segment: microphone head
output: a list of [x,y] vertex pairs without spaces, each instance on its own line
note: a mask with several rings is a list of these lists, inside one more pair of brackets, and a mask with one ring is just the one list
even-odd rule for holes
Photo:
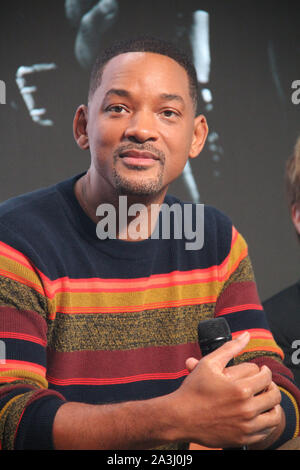
[[231,332],[228,324],[224,317],[219,317],[217,318],[212,318],[208,320],[204,320],[199,323],[198,328],[198,340],[200,345],[209,343],[215,341],[219,339],[225,339],[225,341],[231,340]]

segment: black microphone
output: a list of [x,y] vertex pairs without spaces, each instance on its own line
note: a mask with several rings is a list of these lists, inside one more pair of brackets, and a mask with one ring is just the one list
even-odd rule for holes
[[[219,317],[215,318],[201,321],[198,325],[198,340],[202,355],[205,356],[209,354],[224,344],[228,341],[232,340],[232,335],[228,323],[225,318]],[[229,448],[223,450],[247,450],[247,446],[243,446],[239,448]],[[226,367],[234,365],[234,361],[232,358],[228,363]]]

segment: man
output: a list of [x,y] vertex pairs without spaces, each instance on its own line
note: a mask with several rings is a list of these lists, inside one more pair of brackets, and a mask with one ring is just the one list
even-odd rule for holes
[[[6,202],[1,208],[1,337],[6,347],[6,362],[1,368],[0,436],[3,448],[110,449],[184,448],[191,442],[215,448],[248,446],[259,448],[275,447],[298,435],[298,391],[290,378],[291,374],[280,362],[282,355],[267,327],[257,294],[246,243],[225,215],[210,207],[204,209],[204,246],[196,249],[186,249],[187,236],[176,237],[175,228],[184,224],[176,210],[169,236],[156,236],[164,211],[152,212],[153,207],[185,208],[185,204],[166,194],[169,184],[180,175],[188,158],[194,158],[202,151],[208,131],[205,116],[195,116],[197,80],[194,68],[188,59],[170,45],[154,40],[138,40],[115,46],[97,61],[92,72],[88,106],[79,106],[74,119],[74,135],[79,148],[90,151],[91,163],[87,172],[53,186]],[[197,340],[198,321],[226,314],[234,339],[202,359]],[[116,236],[101,239],[102,231],[97,230],[110,206],[115,209],[117,216]],[[126,197],[129,219],[121,210],[121,196]],[[138,202],[140,210],[139,218],[129,211]],[[130,231],[130,225],[138,219],[140,230]],[[225,368],[232,357],[237,361],[234,366]],[[201,230],[196,214],[191,221]]]
[[[284,353],[284,363],[293,373],[296,383],[300,388],[300,340],[299,317],[300,295],[300,286],[298,281],[265,301],[263,305],[266,312],[271,329],[276,341]],[[300,160],[300,138],[298,138],[292,155],[287,162],[285,176],[287,200],[290,214],[296,233],[298,240],[300,240],[300,176],[299,168]]]
[[[65,0],[65,7],[66,17],[77,30],[74,48],[76,58],[81,67],[88,68],[92,65],[100,49],[105,49],[105,44],[109,43],[109,37],[127,38],[131,36],[132,30],[131,26],[133,17],[132,12],[138,12],[138,21],[134,21],[135,34],[159,35],[159,37],[171,40],[191,51],[198,79],[199,95],[202,100],[200,107],[198,102],[198,108],[207,113],[213,110],[213,98],[209,83],[211,56],[210,58],[209,15],[207,9],[209,2],[189,1],[177,1],[175,6],[173,1],[152,0],[151,2],[138,0],[130,0],[129,4],[123,1],[111,0],[90,1],[82,0]],[[189,199],[195,203],[200,202],[200,194],[190,165],[189,160],[181,175],[189,195]],[[212,153],[213,161],[216,162],[220,160],[223,150],[219,144],[219,136],[216,131],[211,129],[212,123],[210,119],[210,134],[207,147]],[[156,18],[167,18],[168,21],[159,22]],[[123,28],[124,23],[127,27]]]

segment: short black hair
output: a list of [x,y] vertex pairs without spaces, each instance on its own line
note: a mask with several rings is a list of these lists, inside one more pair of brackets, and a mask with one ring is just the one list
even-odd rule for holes
[[131,52],[150,52],[168,56],[174,60],[186,70],[189,81],[190,94],[196,111],[198,98],[198,83],[196,70],[194,65],[188,54],[181,50],[173,43],[165,40],[151,37],[140,37],[123,41],[117,41],[98,55],[91,70],[88,98],[90,100],[101,82],[103,70],[108,61],[121,54]]

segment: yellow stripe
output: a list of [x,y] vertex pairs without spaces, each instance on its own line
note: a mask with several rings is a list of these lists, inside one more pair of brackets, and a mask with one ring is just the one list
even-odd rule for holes
[[270,350],[278,354],[283,360],[284,356],[283,351],[279,348],[275,341],[271,339],[257,339],[253,340],[251,338],[244,352],[247,352],[247,350],[256,350],[256,349],[260,351],[266,350],[270,351]]
[[247,244],[245,240],[242,236],[241,234],[238,234],[237,238],[234,243],[229,254],[228,264],[227,268],[228,272],[228,277],[232,272],[233,268],[236,268],[236,263],[241,261],[248,255],[248,251]]
[[297,403],[294,397],[285,389],[279,386],[278,388],[284,393],[285,393],[292,402],[295,410],[296,418],[296,426],[293,438],[296,438],[299,434],[299,411]]
[[44,292],[43,286],[39,277],[34,271],[34,270],[27,267],[19,263],[4,256],[0,256],[0,260],[1,272],[2,275],[12,279],[18,281],[35,289],[40,293],[43,294]]
[[19,394],[21,395],[18,395],[11,399],[2,409],[0,413],[0,422],[3,416],[4,416],[6,411],[9,407],[12,404],[22,396],[24,394]]
[[6,377],[16,377],[16,380],[21,380],[23,379],[28,380],[35,383],[38,387],[43,388],[48,388],[48,383],[46,379],[42,376],[32,372],[20,369],[13,369],[9,370],[6,370],[0,371],[0,382],[2,382],[1,377],[5,378]]
[[56,306],[66,308],[90,307],[94,308],[115,307],[138,306],[146,305],[154,303],[174,302],[181,301],[185,299],[199,299],[199,293],[204,300],[208,297],[217,297],[223,283],[214,282],[213,283],[197,284],[152,289],[147,291],[137,292],[115,292],[109,293],[105,292],[87,293],[74,293],[66,292],[56,294],[54,301]]

